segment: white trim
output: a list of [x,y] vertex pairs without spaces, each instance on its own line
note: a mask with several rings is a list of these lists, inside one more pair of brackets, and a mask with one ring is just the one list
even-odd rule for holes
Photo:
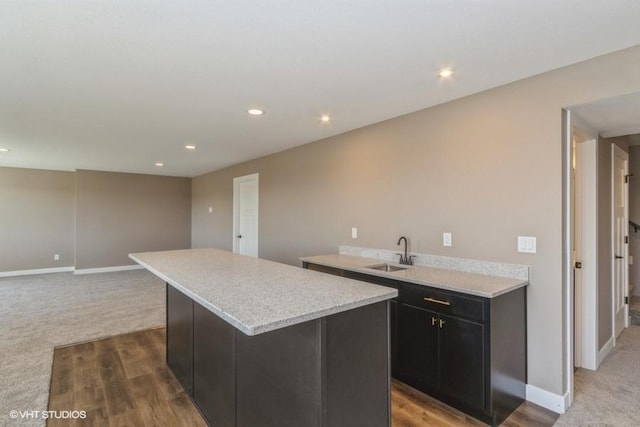
[[574,306],[579,305],[581,313],[580,325],[582,329],[581,348],[575,350],[581,353],[581,366],[587,369],[594,370],[598,368],[597,359],[598,345],[597,341],[598,321],[597,310],[599,301],[597,285],[598,267],[597,255],[598,239],[597,227],[598,221],[597,210],[597,197],[596,192],[598,179],[597,166],[597,143],[595,139],[576,143],[576,149],[579,153],[576,175],[579,175],[582,200],[581,206],[576,206],[576,210],[580,211],[582,221],[580,233],[582,246],[581,250],[583,266],[582,271],[582,288],[580,293],[581,301],[574,301]]
[[[564,216],[562,220],[562,296],[563,302],[562,307],[563,325],[562,348],[563,390],[566,394],[566,399],[561,400],[566,403],[564,410],[573,402],[574,380],[573,374],[574,356],[573,340],[574,334],[574,308],[573,285],[572,247],[573,235],[572,226],[573,210],[571,199],[574,185],[572,177],[572,159],[573,155],[572,144],[574,118],[570,110],[562,109],[562,161],[563,167],[562,182],[562,205]],[[541,401],[534,389],[531,389],[531,399]]]
[[47,268],[37,269],[22,270],[12,271],[0,272],[0,277],[9,277],[29,275],[42,274],[59,273],[66,272],[70,272],[74,271],[74,266],[68,266],[66,267]]
[[114,272],[134,270],[145,269],[141,265],[133,265],[117,266],[100,268],[78,269],[74,269],[74,274],[78,275],[85,274],[92,274],[99,273]]
[[612,336],[598,352],[597,359],[597,367],[599,367],[602,362],[611,351],[612,351],[615,344],[615,338],[613,337]]
[[548,391],[529,384],[526,384],[526,400],[536,404],[557,413],[564,414],[569,405],[569,393],[567,392],[564,396],[555,394]]

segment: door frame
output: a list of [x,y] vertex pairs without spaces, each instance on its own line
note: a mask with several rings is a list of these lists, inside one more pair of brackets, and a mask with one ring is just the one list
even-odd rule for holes
[[[563,107],[562,112],[562,234],[562,278],[563,322],[563,390],[562,401],[559,405],[562,412],[572,405],[574,396],[574,364],[575,360],[574,349],[575,308],[574,287],[573,243],[574,239],[574,214],[573,197],[575,189],[575,184],[573,174],[573,164],[574,154],[573,145],[574,129],[579,129],[584,134],[592,136],[585,138],[598,140],[597,133],[573,114],[571,110]],[[597,229],[592,231],[594,240],[597,236]],[[583,334],[583,348],[585,347]]]
[[259,223],[259,172],[251,174],[233,178],[233,215],[232,238],[232,249],[234,253],[239,253],[240,246],[240,242],[237,237],[239,232],[240,220],[240,199],[239,195],[240,189],[240,184],[249,181],[255,181],[258,188],[258,192],[256,193],[257,211],[256,228],[255,226],[256,234],[256,257],[258,257],[259,249],[258,241],[259,233],[259,228],[258,230]]
[[[563,401],[565,410],[572,404],[574,395],[574,374],[573,370],[574,354],[573,342],[574,336],[574,307],[577,302],[574,298],[574,276],[572,258],[573,229],[575,212],[572,200],[575,183],[573,178],[572,164],[574,152],[573,147],[573,132],[576,127],[595,137],[597,148],[599,143],[598,133],[573,113],[568,107],[562,110],[562,203],[563,216],[562,221],[562,281],[563,315]],[[596,349],[596,369],[615,344],[614,314],[612,309],[611,320],[601,320],[607,323],[611,322],[612,336],[601,349]],[[599,203],[609,203],[609,209],[613,209],[613,193],[609,200],[600,200]],[[612,291],[612,301],[600,301],[601,304],[613,304],[614,295]],[[595,305],[593,314],[595,318],[598,311],[597,305]],[[628,264],[624,265],[628,275]],[[594,231],[597,239],[597,226]],[[629,246],[625,246],[626,254]],[[596,304],[598,303],[596,290]],[[597,339],[594,344],[597,348]],[[612,175],[608,179],[613,180]],[[628,305],[624,308],[628,311]]]

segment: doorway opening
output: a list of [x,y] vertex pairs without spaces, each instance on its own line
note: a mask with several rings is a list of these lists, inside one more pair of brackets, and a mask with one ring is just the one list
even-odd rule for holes
[[[617,335],[629,325],[629,309],[627,297],[640,290],[634,284],[640,277],[640,266],[634,271],[633,254],[640,254],[640,225],[633,230],[634,192],[629,183],[633,176],[632,152],[637,144],[640,175],[640,119],[630,106],[640,105],[640,93],[566,108],[563,112],[563,234],[564,364],[565,408],[571,405],[574,395],[574,371],[579,368],[597,370],[603,360],[615,347]],[[636,190],[638,222],[640,220],[640,185]]]
[[253,257],[258,257],[258,248],[259,180],[259,173],[234,178],[233,183],[233,252],[236,253]]

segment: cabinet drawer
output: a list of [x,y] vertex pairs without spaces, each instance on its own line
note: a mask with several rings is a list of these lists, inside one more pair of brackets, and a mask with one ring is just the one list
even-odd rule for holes
[[439,312],[484,322],[486,320],[485,307],[485,301],[480,298],[476,298],[458,293],[445,291],[425,286],[411,285],[403,283],[400,290],[400,298],[403,303]]

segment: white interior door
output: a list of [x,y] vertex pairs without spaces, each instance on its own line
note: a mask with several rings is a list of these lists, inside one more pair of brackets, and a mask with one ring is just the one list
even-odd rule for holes
[[613,309],[615,336],[617,337],[628,324],[628,306],[626,302],[628,291],[628,265],[627,261],[628,257],[626,240],[628,235],[628,187],[626,182],[628,171],[628,153],[613,143],[612,168],[613,181],[612,186],[612,213],[613,265],[612,271],[613,277]]
[[571,196],[572,210],[574,217],[572,222],[573,226],[573,238],[572,257],[574,280],[573,279],[574,291],[574,339],[573,343],[574,347],[574,367],[582,367],[582,340],[583,329],[582,320],[582,215],[582,180],[580,176],[577,172],[577,168],[582,158],[578,145],[574,137],[573,146],[572,173],[572,177],[574,184]]
[[246,176],[234,178],[234,211],[233,252],[254,257],[258,257],[258,195],[259,191],[258,173]]
[[597,307],[598,303],[597,282],[597,197],[596,191],[597,187],[597,141],[593,139],[576,141],[574,153],[575,157],[574,198],[575,208],[573,213],[574,239],[574,267],[573,271],[574,279],[574,340],[575,349],[574,360],[575,366],[593,370],[597,369],[597,357],[598,353],[597,336]]

